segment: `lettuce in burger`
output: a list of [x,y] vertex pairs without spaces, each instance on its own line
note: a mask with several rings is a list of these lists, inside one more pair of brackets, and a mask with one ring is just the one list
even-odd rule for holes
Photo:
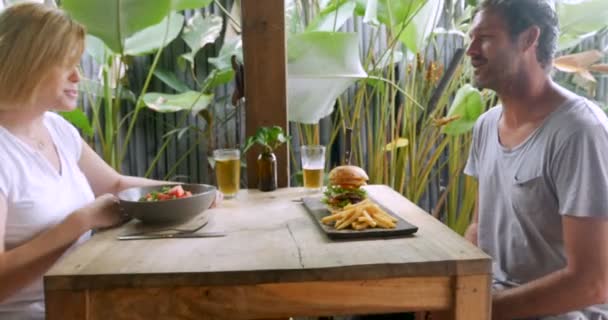
[[366,199],[367,195],[365,190],[361,188],[369,178],[364,170],[357,166],[346,165],[342,166],[339,166],[330,171],[329,176],[329,184],[324,193],[324,197],[322,201],[330,207],[330,209],[340,209],[349,204],[354,204]]

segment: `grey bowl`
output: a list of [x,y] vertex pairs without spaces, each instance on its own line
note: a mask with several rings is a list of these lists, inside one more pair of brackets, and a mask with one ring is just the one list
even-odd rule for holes
[[190,219],[209,208],[212,204],[216,196],[216,186],[201,184],[181,184],[184,190],[192,193],[192,197],[152,202],[139,202],[140,198],[150,192],[160,190],[164,185],[149,187],[139,187],[131,188],[121,191],[118,195],[120,203],[126,214],[139,220],[144,223],[156,224],[173,223],[181,221],[186,221]]

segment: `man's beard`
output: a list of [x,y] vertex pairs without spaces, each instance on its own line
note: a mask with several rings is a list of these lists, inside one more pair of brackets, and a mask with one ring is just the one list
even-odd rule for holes
[[474,87],[475,87],[480,90],[487,89],[496,90],[495,87],[496,82],[495,77],[496,79],[497,75],[494,75],[494,79],[484,78],[479,77],[475,75],[473,75],[472,83]]
[[478,77],[473,76],[473,78],[472,85],[479,90],[487,89],[491,89],[489,88],[488,88],[486,83],[478,79],[476,78]]
[[510,66],[514,66],[512,61],[508,61],[508,63],[500,64],[501,67],[487,68],[484,73],[480,74],[480,76],[473,75],[473,86],[480,90],[485,89],[489,89],[498,92],[506,88],[510,87],[515,84],[510,82],[517,80],[517,70]]

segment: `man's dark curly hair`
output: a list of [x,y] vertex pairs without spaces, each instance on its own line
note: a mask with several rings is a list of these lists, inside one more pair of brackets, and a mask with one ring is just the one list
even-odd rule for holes
[[480,6],[480,10],[490,10],[499,14],[505,19],[510,34],[512,39],[528,28],[535,25],[540,29],[540,34],[537,51],[537,58],[539,62],[545,69],[549,68],[557,47],[557,43],[559,31],[558,17],[553,7],[549,4],[548,0],[484,0]]

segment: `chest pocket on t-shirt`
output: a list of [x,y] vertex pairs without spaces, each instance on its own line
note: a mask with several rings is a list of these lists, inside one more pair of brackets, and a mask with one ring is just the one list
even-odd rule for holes
[[511,200],[514,211],[518,214],[523,214],[528,219],[543,221],[542,215],[548,212],[555,212],[557,209],[557,204],[552,194],[549,186],[543,175],[543,169],[539,166],[522,166],[515,172],[511,189]]

